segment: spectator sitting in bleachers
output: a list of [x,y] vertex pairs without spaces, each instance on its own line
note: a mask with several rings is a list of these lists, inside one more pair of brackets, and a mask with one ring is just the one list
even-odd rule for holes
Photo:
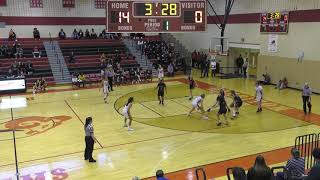
[[18,70],[18,76],[25,76],[26,72],[26,65],[22,62],[18,62],[18,66],[17,64]]
[[41,52],[38,47],[39,46],[34,46],[34,47],[32,52],[33,58],[41,58]]
[[15,56],[15,55],[17,52],[18,40],[16,39],[13,44],[12,48],[11,55],[10,57]]
[[69,57],[69,61],[67,62],[71,63],[75,63],[76,60],[74,55],[74,51],[72,51]]
[[91,32],[90,36],[91,38],[92,39],[97,39],[97,35],[92,27]]
[[33,90],[33,94],[40,92],[45,92],[46,90],[47,85],[45,79],[44,80],[41,76],[40,79],[39,79],[34,83]]
[[129,72],[130,80],[132,84],[135,83],[135,72],[133,68],[131,68]]
[[66,38],[66,34],[63,29],[60,29],[60,31],[58,35],[60,39],[65,39]]
[[306,177],[302,180],[319,180],[320,178],[320,148],[315,148],[312,153],[312,155],[315,161],[315,164],[313,166],[310,170],[307,177]]
[[88,29],[86,29],[85,33],[85,37],[86,39],[90,39],[90,33]]
[[78,33],[78,39],[83,39],[84,38],[84,34],[81,28]]
[[10,28],[9,35],[9,40],[13,41],[16,40],[17,36],[16,38],[16,33],[11,29]]
[[276,175],[276,180],[283,180],[292,179],[292,177],[299,178],[301,178],[303,175],[304,177],[305,165],[305,161],[304,159],[300,157],[300,151],[294,148],[290,150],[292,151],[291,152],[292,158],[288,160],[287,164],[286,165],[287,170],[289,171],[290,177],[287,176],[289,175],[285,172],[278,172]]
[[33,32],[33,36],[35,40],[40,40],[40,33],[38,29],[36,28],[34,28]]
[[3,44],[1,47],[1,55],[2,55],[7,58],[10,56],[9,53],[9,51],[10,53],[9,48],[7,44]]
[[72,38],[75,39],[79,39],[79,35],[76,29],[75,28],[72,34]]
[[145,74],[146,76],[146,80],[150,80],[152,83],[153,77],[152,70],[151,69],[147,69]]
[[33,65],[29,60],[28,63],[26,65],[26,73],[29,75],[31,75],[35,73],[35,71],[33,67]]
[[22,58],[23,52],[23,48],[22,48],[20,43],[16,45],[15,50],[15,54],[14,55],[16,59],[18,58]]
[[106,67],[107,63],[107,59],[105,53],[101,53],[103,54],[100,56],[101,67]]
[[85,87],[86,79],[87,79],[85,75],[83,74],[85,73],[80,73],[78,76],[78,86],[80,89],[81,84],[84,88]]
[[145,43],[143,48],[146,56],[150,59],[156,59],[155,65],[159,65],[159,64],[165,67],[166,66],[167,66],[172,59],[175,58],[174,47],[172,46],[170,46],[163,41],[149,41]]
[[13,72],[11,68],[9,68],[7,76],[7,78],[13,78],[14,76]]
[[247,180],[272,180],[273,176],[273,175],[270,168],[267,166],[265,160],[263,156],[259,155],[260,156],[257,156],[255,161],[254,166],[249,169],[247,175]]
[[139,84],[141,81],[141,75],[142,71],[141,73],[142,69],[143,68],[137,68],[135,72],[136,80]]
[[157,180],[170,180],[164,177],[164,172],[161,170],[157,170],[156,175]]
[[117,69],[115,72],[114,79],[115,77],[115,85],[119,86],[122,82],[123,83],[124,78],[123,75],[123,71],[120,67],[120,69]]
[[19,75],[18,74],[18,68],[19,70],[18,65],[18,64],[15,60],[13,64],[11,64],[10,70],[11,68],[11,73],[15,76]]
[[169,78],[170,77],[174,77],[174,67],[172,62],[171,61],[167,68]]
[[72,80],[71,78],[72,82],[72,85],[74,85],[78,86],[78,78],[79,74],[76,72],[75,71],[72,75]]
[[104,39],[108,38],[107,35],[106,30],[104,28],[100,34],[99,33],[99,38],[103,38]]

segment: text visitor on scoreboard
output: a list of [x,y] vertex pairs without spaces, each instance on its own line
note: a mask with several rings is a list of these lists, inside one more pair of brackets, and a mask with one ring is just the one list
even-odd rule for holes
[[181,32],[185,32],[206,31],[206,26],[207,22],[206,15],[206,0],[174,1],[152,1],[148,2],[134,1],[123,1],[109,0],[107,3],[107,31],[110,32]]

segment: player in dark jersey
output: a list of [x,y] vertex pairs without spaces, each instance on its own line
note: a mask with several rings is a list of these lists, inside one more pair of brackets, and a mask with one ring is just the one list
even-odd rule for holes
[[194,80],[191,76],[188,77],[189,83],[190,96],[189,100],[192,100],[193,98],[193,89],[197,86],[195,81]]
[[163,80],[164,79],[161,79],[156,88],[157,90],[158,88],[158,96],[159,104],[165,105],[164,104],[164,91],[167,93],[166,85]]
[[222,124],[222,123],[220,119],[220,115],[223,115],[224,117],[224,124],[227,125],[229,124],[227,118],[226,113],[231,111],[230,110],[230,109],[227,104],[225,98],[225,94],[223,88],[222,90],[221,88],[218,96],[216,100],[216,103],[210,108],[207,110],[209,111],[213,108],[217,106],[218,104],[219,106],[219,110],[217,114],[217,118],[218,120],[217,122],[217,126],[221,126]]
[[243,104],[241,97],[240,99],[240,95],[239,97],[234,90],[231,90],[231,95],[233,99],[233,101],[230,106],[232,109],[233,107],[232,112],[233,110],[232,115],[232,119],[236,118],[237,115],[239,115],[239,109],[242,105],[242,102]]

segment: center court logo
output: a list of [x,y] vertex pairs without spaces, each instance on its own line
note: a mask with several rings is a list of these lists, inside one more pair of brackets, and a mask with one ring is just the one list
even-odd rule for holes
[[[62,180],[67,179],[69,175],[68,174],[66,170],[66,169],[61,168],[57,168],[50,171],[49,172],[45,170],[37,172],[24,174],[21,174],[20,177],[21,180],[45,180],[49,179],[54,180]],[[13,180],[17,178],[7,177],[0,177],[0,180]]]
[[73,118],[69,116],[57,116],[49,117],[35,116],[31,116],[29,117],[25,117],[13,120],[13,121],[6,122],[4,126],[7,129],[16,129],[23,130],[23,131],[27,136],[31,136],[43,133],[49,130],[61,125],[62,123],[71,119]]

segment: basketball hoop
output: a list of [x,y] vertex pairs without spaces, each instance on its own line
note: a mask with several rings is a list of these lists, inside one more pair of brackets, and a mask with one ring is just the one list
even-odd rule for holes
[[212,54],[223,55],[228,55],[229,45],[229,39],[225,37],[214,37],[210,39],[210,45],[209,49],[210,49]]

